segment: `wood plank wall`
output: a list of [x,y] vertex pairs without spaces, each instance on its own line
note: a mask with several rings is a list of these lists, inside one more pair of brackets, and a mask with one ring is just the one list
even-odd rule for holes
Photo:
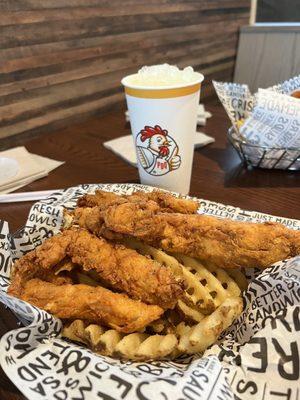
[[239,28],[248,23],[250,0],[44,0],[0,0],[0,138],[28,131],[45,130],[66,124],[71,120],[112,107],[125,100],[119,80],[127,74],[134,72],[143,65],[167,62],[183,66],[192,65],[195,69],[204,73],[206,80],[202,97],[212,96],[211,78],[231,80],[233,75]]

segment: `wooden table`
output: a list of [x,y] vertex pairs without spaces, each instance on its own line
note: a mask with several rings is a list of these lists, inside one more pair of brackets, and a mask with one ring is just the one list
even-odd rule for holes
[[[224,111],[220,106],[212,105],[206,108],[213,113],[213,117],[208,122],[206,127],[200,129],[216,138],[216,143],[195,151],[191,190],[192,195],[232,205],[251,210],[300,219],[300,172],[293,172],[258,170],[247,170],[240,163],[238,156],[233,148],[227,143],[226,134],[229,123]],[[103,147],[102,142],[130,132],[129,125],[124,122],[123,110],[109,113],[103,116],[94,117],[83,122],[55,132],[32,138],[14,140],[13,145],[22,144],[31,152],[59,160],[64,160],[65,164],[54,171],[47,177],[33,183],[22,189],[27,191],[64,188],[82,183],[105,183],[138,182],[138,175],[137,170]],[[0,204],[0,218],[8,221],[12,232],[23,225],[32,203]],[[0,400],[25,399],[2,371],[0,377]],[[17,327],[16,320],[10,311],[6,310],[0,304],[0,336],[9,330]]]

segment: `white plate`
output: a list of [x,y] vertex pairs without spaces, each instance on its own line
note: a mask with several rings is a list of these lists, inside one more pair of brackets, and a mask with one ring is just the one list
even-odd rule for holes
[[15,159],[4,157],[0,157],[0,184],[2,184],[12,178],[16,176],[19,171],[19,164]]

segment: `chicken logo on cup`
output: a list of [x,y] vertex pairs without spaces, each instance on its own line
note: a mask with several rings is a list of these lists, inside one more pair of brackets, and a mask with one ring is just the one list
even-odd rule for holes
[[136,138],[136,143],[137,155],[140,163],[146,172],[154,176],[161,176],[179,168],[181,164],[181,158],[178,154],[179,149],[177,144],[173,138],[169,135],[167,130],[163,129],[158,125],[153,126],[155,127],[146,126],[139,132]]

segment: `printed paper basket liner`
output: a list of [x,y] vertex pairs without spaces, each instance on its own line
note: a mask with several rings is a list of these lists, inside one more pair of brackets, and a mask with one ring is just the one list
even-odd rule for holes
[[[183,356],[175,361],[143,363],[121,361],[95,354],[87,349],[60,338],[61,322],[42,310],[7,295],[6,291],[10,281],[10,270],[12,261],[41,243],[48,237],[58,232],[60,227],[64,208],[74,208],[77,198],[88,192],[93,192],[98,188],[126,195],[136,190],[151,191],[150,187],[126,184],[102,185],[83,185],[55,193],[47,199],[37,203],[32,207],[25,227],[18,235],[10,236],[7,222],[2,221],[0,225],[0,300],[15,313],[26,326],[9,332],[2,337],[0,344],[0,362],[4,371],[29,400],[53,399],[62,400],[105,399],[173,400],[222,399],[259,399],[298,400],[300,395],[299,367],[300,325],[300,257],[277,263],[254,278],[244,294],[244,311],[238,319],[222,336],[219,342],[206,351],[203,356]],[[275,217],[203,200],[199,200],[202,213],[245,221],[277,221],[295,229],[300,229],[300,221]]]

